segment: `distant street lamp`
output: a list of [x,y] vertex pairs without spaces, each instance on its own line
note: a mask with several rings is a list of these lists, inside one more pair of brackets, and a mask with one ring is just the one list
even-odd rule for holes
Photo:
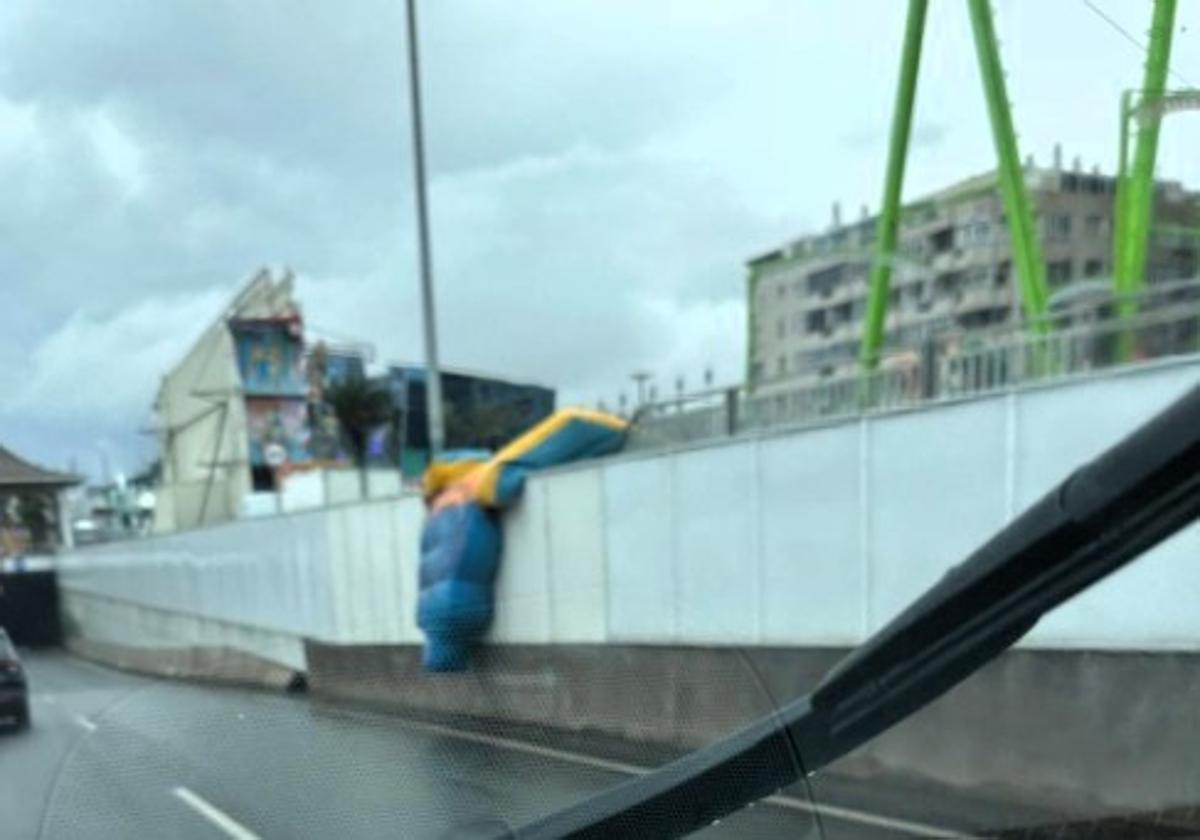
[[646,390],[646,383],[653,377],[652,373],[644,371],[636,371],[630,374],[630,378],[637,384],[637,404],[639,407],[645,402]]

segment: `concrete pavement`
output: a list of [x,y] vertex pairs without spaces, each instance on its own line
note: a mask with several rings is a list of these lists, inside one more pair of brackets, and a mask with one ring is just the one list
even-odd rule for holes
[[[26,659],[33,691],[33,729],[0,736],[0,835],[9,838],[239,838],[343,837],[347,838],[454,837],[475,827],[522,823],[598,791],[626,776],[620,769],[591,766],[542,752],[382,716],[320,710],[301,697],[148,679],[114,672],[63,655],[29,654]],[[705,835],[751,837],[806,836],[813,822],[803,811],[763,806],[728,821]]]
[[[648,754],[614,757],[579,744],[415,721],[337,706],[321,706],[307,697],[145,678],[112,671],[63,654],[31,654],[26,657],[33,693],[33,729],[0,736],[0,836],[7,838],[236,838],[339,837],[343,838],[454,837],[525,822],[592,795],[655,763]],[[969,834],[981,817],[975,808],[955,813],[954,804],[915,792],[897,795],[830,780],[818,781],[819,808],[826,838],[914,837],[943,832]],[[696,836],[764,838],[818,837],[811,802],[794,797],[747,809]]]

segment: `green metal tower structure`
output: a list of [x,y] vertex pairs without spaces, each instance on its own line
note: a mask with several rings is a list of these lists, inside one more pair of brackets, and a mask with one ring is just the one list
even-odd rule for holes
[[969,0],[968,4],[976,48],[998,161],[998,180],[1012,240],[1013,260],[1025,312],[1030,325],[1038,332],[1045,332],[1048,325],[1044,318],[1048,297],[1045,275],[1045,267],[1032,210],[1025,187],[1025,181],[1008,99],[988,0]]
[[903,178],[905,170],[928,0],[910,0],[903,43],[901,66],[890,139],[882,207],[877,224],[875,254],[871,269],[869,290],[860,356],[860,363],[865,371],[870,371],[877,365],[882,344],[899,223]]
[[[1009,224],[1012,241],[1014,263],[1026,317],[1034,330],[1043,332],[1049,327],[1045,318],[1047,298],[1044,263],[1027,192],[988,0],[967,0],[968,8],[998,162],[998,183]],[[901,207],[900,203],[928,0],[909,0],[898,88],[893,119],[882,206],[876,233],[876,243],[859,361],[864,372],[871,372],[878,364],[882,346]]]
[[[1118,308],[1123,316],[1132,317],[1137,312],[1137,296],[1144,288],[1150,227],[1153,215],[1155,190],[1154,173],[1163,107],[1166,103],[1166,84],[1177,0],[1155,0],[1143,81],[1136,106],[1127,92],[1122,98],[1117,191],[1113,246],[1114,290],[1118,298]],[[1136,113],[1138,126],[1132,166],[1127,168],[1128,140],[1128,120]]]

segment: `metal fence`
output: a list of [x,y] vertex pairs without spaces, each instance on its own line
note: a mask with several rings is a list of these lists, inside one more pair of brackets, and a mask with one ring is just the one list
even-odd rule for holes
[[809,384],[788,386],[780,384],[749,390],[742,386],[707,391],[643,405],[635,412],[628,448],[643,449],[684,444],[777,427],[814,425],[837,419],[998,391],[1013,387],[1071,378],[1097,371],[1167,357],[1200,352],[1200,310],[1195,305],[1147,313],[1132,319],[1108,318],[1058,327],[1043,336],[1019,332],[979,337],[963,334],[954,341],[930,342],[912,354],[904,366],[872,373],[824,379]]

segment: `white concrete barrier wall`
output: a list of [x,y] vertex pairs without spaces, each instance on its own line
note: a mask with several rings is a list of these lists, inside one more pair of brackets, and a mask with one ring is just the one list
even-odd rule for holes
[[280,490],[281,498],[280,502],[284,511],[292,512],[320,507],[324,505],[324,472],[319,470],[310,470],[289,475],[284,479]]
[[[604,536],[608,600],[607,637],[613,641],[694,644],[844,645],[857,643],[882,626],[986,538],[1087,459],[1093,457],[1200,381],[1200,365],[1192,361],[1131,370],[1119,374],[736,443],[608,462],[600,469],[605,497]],[[1200,594],[1200,529],[1194,526],[1051,615],[1030,633],[1023,645],[1060,648],[1193,649],[1200,644],[1200,612],[1192,607]]]
[[[856,643],[881,626],[985,538],[1084,460],[1102,450],[1197,382],[1200,364],[1193,361],[831,426],[660,454],[633,455],[542,475],[529,482],[525,499],[505,517],[505,549],[491,641],[514,643],[606,643],[845,646]],[[64,558],[61,577],[66,590],[152,610],[154,619],[136,622],[146,644],[179,643],[229,627],[348,643],[414,643],[422,640],[415,619],[421,501],[411,496],[322,508],[83,550]],[[1200,530],[1192,528],[1043,621],[1024,642],[1032,646],[1127,649],[1190,649],[1200,645],[1200,613],[1193,606],[1200,594]],[[111,609],[82,630],[112,636]]]
[[243,651],[297,670],[306,669],[303,637],[295,634],[159,609],[78,590],[68,590],[63,593],[61,608],[69,623],[86,631],[84,635],[88,640],[132,647],[177,648],[225,648]]

